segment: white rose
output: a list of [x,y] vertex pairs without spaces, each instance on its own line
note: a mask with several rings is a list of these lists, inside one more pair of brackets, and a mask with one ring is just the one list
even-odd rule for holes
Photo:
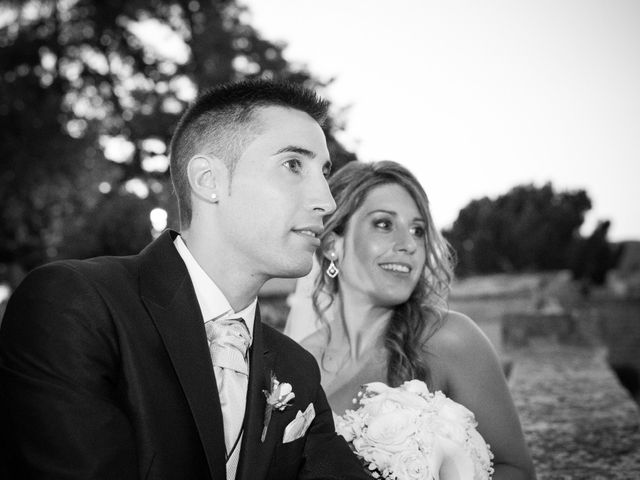
[[391,463],[392,454],[376,445],[372,445],[365,437],[359,437],[352,440],[353,449],[357,455],[364,460],[371,470],[377,470],[382,471],[389,467],[390,461]]
[[392,388],[385,384],[381,382],[371,382],[363,385],[364,390],[368,393],[377,395],[384,392],[391,390]]
[[401,452],[393,458],[390,465],[390,469],[396,478],[404,480],[432,480],[434,477],[434,473],[438,471],[430,466],[426,455],[416,448],[412,448]]
[[429,393],[425,383],[417,380],[413,380],[404,384],[400,387],[392,388],[381,382],[373,382],[364,385],[365,394],[359,402],[363,405],[385,401],[388,402],[395,402],[397,405],[393,408],[426,408],[427,404],[426,400],[419,395],[423,392]]
[[350,425],[343,421],[338,421],[335,425],[337,434],[342,436],[347,442],[351,442],[356,437],[355,433],[353,429]]
[[475,420],[473,415],[467,408],[456,402],[444,396],[439,403],[435,414],[432,418],[432,427],[434,431],[451,439],[462,444],[466,441],[468,431],[475,427]]
[[473,429],[470,433],[469,443],[472,459],[474,460],[475,474],[474,479],[483,480],[489,479],[493,473],[493,465],[492,461],[494,456],[489,447],[489,446],[477,430]]
[[388,452],[394,453],[406,448],[415,432],[416,421],[416,416],[414,412],[406,410],[400,410],[370,418],[367,430],[363,432],[363,439],[370,444],[377,450],[382,450]]
[[278,388],[278,397],[282,398],[288,396],[292,391],[292,386],[288,383],[280,383],[277,388]]
[[372,399],[368,399],[366,403],[363,404],[362,411],[363,415],[368,418],[375,417],[392,413],[396,411],[402,410],[402,405],[393,399],[389,399],[385,396],[381,395]]
[[347,410],[343,416],[335,416],[334,421],[336,428],[336,432],[340,435],[344,437],[347,442],[351,442],[356,437],[360,437],[364,424],[364,420],[360,414],[362,412],[351,410]]
[[462,423],[467,423],[474,424],[474,416],[472,412],[462,405],[454,401],[447,397],[446,396],[440,405],[439,412],[440,416],[445,419]]
[[460,444],[444,437],[440,437],[435,440],[437,447],[442,453],[442,458],[439,467],[440,479],[447,479],[452,478],[459,479],[475,479],[474,465],[470,453],[467,449],[464,444]]
[[421,410],[428,407],[428,403],[424,398],[409,392],[398,389],[392,389],[375,396],[360,400],[362,405],[369,409],[370,414],[377,415],[403,409],[410,409]]
[[448,421],[437,416],[432,416],[429,425],[435,436],[442,438],[447,438],[460,445],[464,445],[467,437],[467,430],[466,426],[458,422]]
[[427,385],[422,381],[414,379],[414,380],[407,381],[400,387],[405,391],[424,397],[428,396],[430,392],[429,391]]

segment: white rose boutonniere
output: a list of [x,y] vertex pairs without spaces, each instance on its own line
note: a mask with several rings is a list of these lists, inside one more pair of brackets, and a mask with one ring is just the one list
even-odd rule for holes
[[472,412],[447,397],[440,391],[431,394],[424,382],[412,380],[395,389],[379,382],[364,385],[356,400],[360,407],[355,410],[348,410],[336,422],[337,432],[343,436],[374,478],[401,480],[439,480],[458,479],[489,480],[493,471],[491,451],[476,429],[476,422]]
[[266,404],[263,429],[261,437],[261,441],[264,442],[267,432],[273,410],[283,411],[286,407],[291,406],[289,402],[295,398],[295,395],[290,384],[285,382],[281,383],[272,372],[270,391],[266,390],[262,390],[266,398]]

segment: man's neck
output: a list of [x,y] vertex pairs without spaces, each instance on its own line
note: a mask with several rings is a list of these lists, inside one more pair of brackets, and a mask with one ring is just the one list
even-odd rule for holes
[[247,307],[257,296],[259,291],[267,279],[255,275],[245,270],[240,262],[225,254],[224,249],[218,248],[213,244],[200,240],[209,236],[197,235],[189,229],[181,232],[180,234],[191,254],[205,272],[215,283],[225,296],[235,312],[240,311]]

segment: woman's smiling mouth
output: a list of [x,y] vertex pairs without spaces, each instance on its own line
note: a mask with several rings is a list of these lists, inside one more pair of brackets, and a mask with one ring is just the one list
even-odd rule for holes
[[384,270],[389,271],[396,273],[410,273],[412,269],[409,265],[401,263],[382,263],[378,265]]

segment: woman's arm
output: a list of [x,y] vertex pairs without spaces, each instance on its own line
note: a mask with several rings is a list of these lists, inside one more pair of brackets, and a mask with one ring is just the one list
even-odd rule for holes
[[494,480],[534,479],[535,475],[532,461],[526,445],[517,412],[513,403],[499,359],[489,340],[474,322],[464,315],[450,311],[443,325],[427,342],[427,364],[431,367],[434,388],[443,390],[451,399],[463,405],[473,412],[478,423],[478,430],[490,447],[494,455]]

